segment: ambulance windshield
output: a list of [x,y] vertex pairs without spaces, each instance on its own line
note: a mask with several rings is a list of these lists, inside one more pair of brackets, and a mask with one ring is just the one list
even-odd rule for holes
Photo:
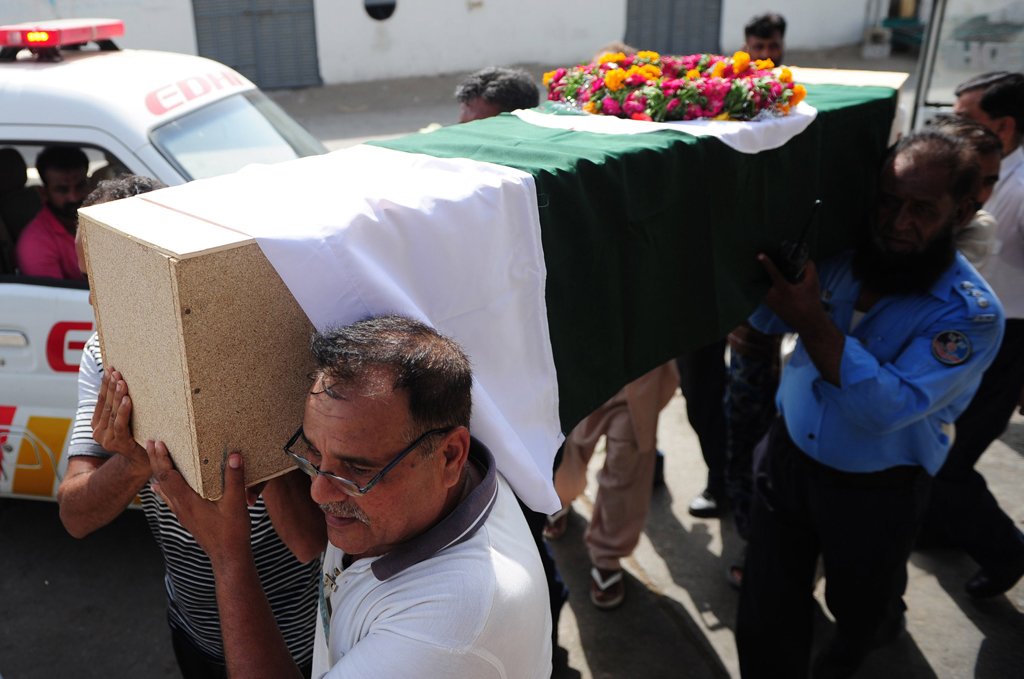
[[272,101],[259,91],[248,91],[221,100],[176,119],[153,130],[150,137],[158,150],[188,181],[230,173],[254,163],[267,164],[323,153],[327,150],[322,145]]

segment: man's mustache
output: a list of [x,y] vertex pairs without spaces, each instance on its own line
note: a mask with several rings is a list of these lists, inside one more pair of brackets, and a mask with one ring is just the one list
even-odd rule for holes
[[367,516],[361,510],[358,506],[345,502],[335,502],[318,505],[324,513],[341,518],[353,518],[368,526],[370,522]]

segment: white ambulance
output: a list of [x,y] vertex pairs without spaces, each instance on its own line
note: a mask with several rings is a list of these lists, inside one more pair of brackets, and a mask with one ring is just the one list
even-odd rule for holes
[[117,48],[112,40],[124,34],[123,22],[106,19],[75,19],[0,26],[0,496],[53,498],[63,470],[77,399],[77,372],[83,345],[95,327],[84,284],[20,276],[16,271],[13,248],[19,234],[39,206],[38,177],[33,167],[37,154],[48,145],[68,144],[83,148],[90,160],[90,182],[129,172],[157,178],[170,185],[232,172],[252,163],[271,163],[325,152],[324,147],[242,75],[218,62],[183,54]]

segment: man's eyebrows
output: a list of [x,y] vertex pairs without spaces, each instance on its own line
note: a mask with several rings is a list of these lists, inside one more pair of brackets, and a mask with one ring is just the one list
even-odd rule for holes
[[[383,466],[379,461],[370,459],[359,455],[353,455],[335,454],[330,457],[346,463],[369,467]],[[303,431],[301,437],[304,442],[308,445],[310,449],[314,451],[322,457],[324,457],[323,453],[317,449],[315,445],[310,442]]]

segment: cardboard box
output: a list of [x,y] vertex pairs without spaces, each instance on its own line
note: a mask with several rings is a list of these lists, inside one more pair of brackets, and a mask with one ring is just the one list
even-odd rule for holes
[[165,441],[176,465],[192,488],[211,500],[222,495],[222,467],[228,452],[239,450],[244,454],[247,484],[269,479],[295,467],[281,449],[300,424],[312,365],[307,346],[313,327],[253,238],[165,207],[141,196],[82,209],[80,218],[105,365],[122,371],[134,401],[133,434],[142,446],[149,439]]

